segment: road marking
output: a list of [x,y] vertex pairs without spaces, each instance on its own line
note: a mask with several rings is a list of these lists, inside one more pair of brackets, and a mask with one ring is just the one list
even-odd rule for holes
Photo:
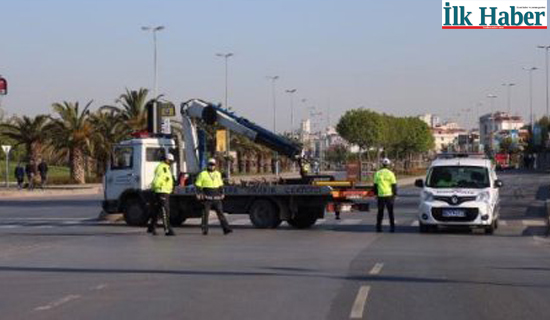
[[322,225],[327,223],[327,219],[319,219],[316,221],[316,225]]
[[503,220],[499,220],[499,222],[498,223],[502,226],[508,226],[508,222]]
[[547,225],[547,222],[544,220],[522,220],[522,224],[527,227],[542,227]]
[[383,263],[376,263],[373,267],[369,272],[370,275],[378,275],[381,271],[384,265]]
[[107,287],[107,284],[101,284],[90,288],[90,290],[101,290]]
[[419,222],[420,221],[416,220],[411,223],[411,227],[418,227],[419,226]]
[[350,318],[353,319],[362,319],[368,296],[370,290],[370,286],[361,286],[358,292],[350,314]]
[[229,224],[232,225],[241,226],[246,225],[250,225],[251,223],[249,218],[244,218],[242,219],[238,219],[233,221],[229,221]]
[[38,311],[44,311],[52,309],[74,300],[78,299],[82,296],[78,295],[68,295],[56,301],[50,303],[46,305],[37,307],[33,310]]
[[362,219],[344,219],[346,220],[341,220],[340,225],[356,225],[361,223],[362,221]]
[[1,218],[0,221],[52,221],[63,221],[67,220],[78,221],[95,220],[94,219],[90,218],[76,218],[68,217],[64,218],[56,217],[9,217],[5,218]]
[[10,229],[14,228],[21,227],[20,225],[0,225],[0,228],[6,229]]

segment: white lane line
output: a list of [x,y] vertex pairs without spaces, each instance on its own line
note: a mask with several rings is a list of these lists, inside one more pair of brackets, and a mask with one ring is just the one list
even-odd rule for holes
[[96,290],[96,291],[104,289],[107,287],[107,284],[99,284],[99,285],[91,287],[90,290]]
[[316,221],[316,225],[323,225],[327,223],[327,219],[319,219]]
[[547,225],[547,222],[544,220],[522,220],[522,224],[527,227],[542,227]]
[[188,218],[190,219],[186,219],[185,224],[187,225],[191,225],[200,224],[201,222],[201,218]]
[[344,219],[346,220],[341,220],[340,225],[356,225],[361,223],[362,221],[362,219]]
[[419,226],[419,222],[420,221],[416,220],[411,223],[411,227],[418,227]]
[[378,275],[381,271],[384,265],[383,263],[376,263],[373,267],[369,272],[370,275]]
[[362,319],[368,296],[370,290],[370,286],[361,286],[358,292],[354,303],[351,310],[350,317],[352,319]]
[[44,311],[52,309],[74,300],[78,299],[82,296],[78,295],[68,295],[56,301],[54,301],[46,305],[37,307],[33,310],[38,311]]
[[6,218],[1,218],[0,221],[63,221],[68,220],[75,221],[79,221],[94,220],[91,218],[73,218],[69,217],[65,218],[47,217],[8,217]]
[[497,220],[499,221],[498,223],[502,226],[508,226],[508,222],[503,220]]
[[250,225],[251,223],[249,218],[245,218],[241,219],[238,219],[233,221],[229,221],[229,224],[232,225],[239,226]]
[[22,227],[22,225],[0,225],[0,228],[5,229],[11,229],[19,227]]

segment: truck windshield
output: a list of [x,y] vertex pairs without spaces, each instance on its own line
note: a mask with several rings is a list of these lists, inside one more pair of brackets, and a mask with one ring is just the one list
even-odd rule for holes
[[488,168],[472,166],[438,166],[431,169],[428,175],[426,186],[432,188],[487,188],[490,186],[489,179]]

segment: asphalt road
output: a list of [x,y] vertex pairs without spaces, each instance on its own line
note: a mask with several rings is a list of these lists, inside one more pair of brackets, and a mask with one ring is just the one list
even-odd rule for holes
[[97,196],[77,196],[66,198],[0,200],[0,319],[351,319],[548,319],[550,315],[550,241],[545,238],[544,203],[550,182],[550,175],[519,173],[503,174],[501,226],[493,236],[462,230],[444,230],[435,234],[421,234],[417,231],[415,215],[419,191],[412,187],[402,188],[397,204],[397,233],[374,233],[375,212],[347,214],[338,222],[330,215],[310,230],[296,230],[283,225],[278,230],[259,230],[252,228],[245,215],[230,217],[236,232],[224,237],[218,227],[213,227],[209,236],[202,236],[196,218],[177,230],[177,237],[149,236],[144,230],[115,223],[94,221],[100,210]]

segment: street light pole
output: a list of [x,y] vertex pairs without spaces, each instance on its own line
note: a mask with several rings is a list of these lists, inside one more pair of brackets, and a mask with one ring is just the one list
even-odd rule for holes
[[533,132],[533,108],[532,89],[532,72],[536,70],[538,70],[538,68],[534,67],[530,67],[528,68],[524,68],[522,69],[529,72],[529,98],[530,114],[530,118],[531,132]]
[[490,99],[491,105],[491,112],[490,116],[491,122],[491,126],[489,135],[490,139],[490,147],[491,157],[494,151],[493,148],[493,142],[494,124],[494,101],[497,97],[496,95],[492,94],[488,94],[487,97],[488,98]]
[[546,75],[546,116],[548,119],[549,115],[549,67],[548,62],[549,64],[548,57],[549,52],[550,48],[550,45],[540,45],[536,47],[540,49],[545,49],[546,53],[545,55]]
[[[224,105],[228,110],[232,110],[231,109],[228,104],[228,59],[234,55],[233,53],[217,53],[216,56],[224,58],[225,66],[225,88]],[[226,130],[226,163],[227,167],[226,169],[227,179],[230,179],[231,175],[231,171],[230,150],[230,134],[229,130]]]
[[[270,80],[271,80],[273,108],[273,132],[276,133],[276,100],[275,83],[279,78],[279,76],[267,76],[266,78]],[[279,175],[279,162],[278,153],[275,152],[275,173],[278,179]]]
[[509,115],[511,115],[511,87],[517,85],[514,83],[504,83],[501,85],[507,87],[507,110]]
[[290,129],[292,135],[294,128],[293,121],[294,123],[294,114],[293,99],[294,93],[298,90],[296,89],[289,89],[285,91],[288,93],[289,93],[290,99],[291,114],[290,115],[291,124]]
[[145,26],[141,28],[144,31],[149,31],[153,34],[154,50],[154,105],[152,115],[153,113],[153,133],[157,133],[158,130],[157,125],[157,109],[156,104],[157,106],[158,88],[158,75],[157,52],[157,32],[161,31],[166,28],[163,26],[159,26],[153,27],[149,26]]

